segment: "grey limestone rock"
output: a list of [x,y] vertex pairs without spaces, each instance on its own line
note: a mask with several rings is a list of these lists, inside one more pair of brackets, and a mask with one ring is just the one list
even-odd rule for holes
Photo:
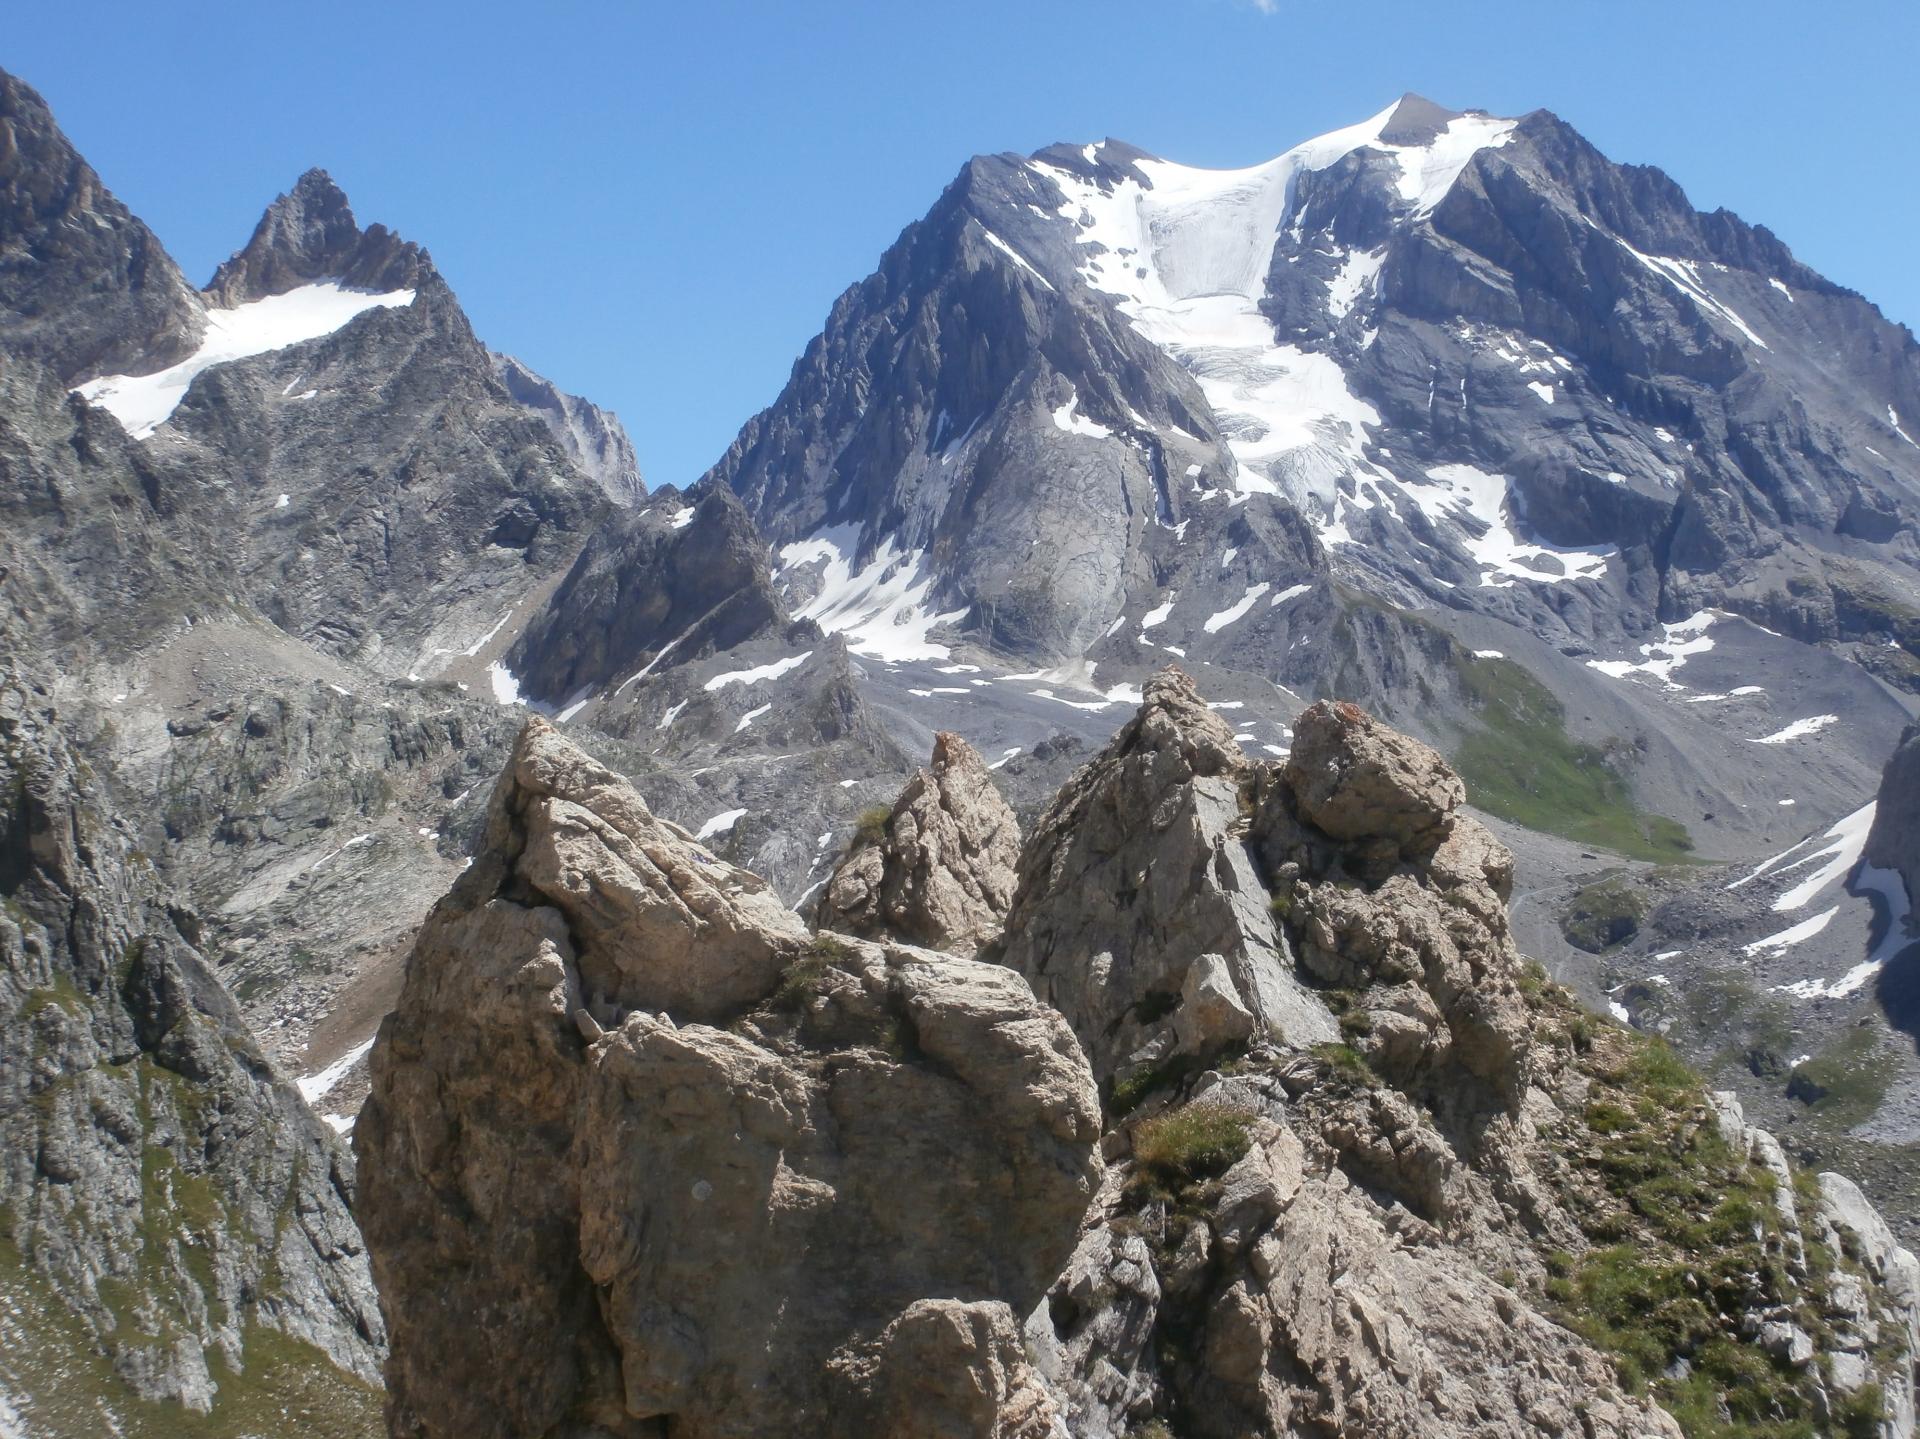
[[858,833],[821,894],[816,917],[819,927],[875,939],[885,938],[970,955],[998,933],[1012,900],[1020,843],[1018,823],[978,753],[957,734],[938,733],[929,765],[912,776],[876,833]]

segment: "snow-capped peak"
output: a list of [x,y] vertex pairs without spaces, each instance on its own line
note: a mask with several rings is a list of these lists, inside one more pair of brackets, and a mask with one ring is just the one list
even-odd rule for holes
[[[1276,342],[1271,322],[1260,311],[1277,241],[1294,207],[1296,180],[1363,148],[1383,152],[1398,162],[1391,203],[1404,218],[1417,219],[1438,204],[1476,153],[1506,143],[1517,122],[1448,111],[1408,95],[1364,122],[1316,137],[1261,165],[1227,171],[1190,167],[1124,150],[1124,179],[1113,183],[1111,168],[1092,175],[1038,158],[1028,163],[1064,197],[1056,213],[1075,230],[1083,282],[1110,295],[1139,331],[1188,366],[1224,423],[1239,464],[1238,489],[1286,492],[1318,514],[1327,533],[1337,533],[1334,476],[1374,471],[1363,455],[1367,426],[1379,424],[1378,414],[1350,391],[1338,366],[1327,356]],[[1343,316],[1378,272],[1380,257],[1370,253],[1344,269],[1331,298]],[[1081,151],[1087,164],[1099,167],[1106,144]]]

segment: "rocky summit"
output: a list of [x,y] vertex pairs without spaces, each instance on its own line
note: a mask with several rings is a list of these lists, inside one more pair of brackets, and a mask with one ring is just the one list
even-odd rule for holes
[[1920,345],[1747,220],[1697,209],[1672,178],[1601,154],[1560,116],[1456,110],[1413,96],[1238,171],[1201,170],[1116,139],[974,158],[831,307],[773,400],[691,484],[648,484],[622,422],[482,337],[425,242],[358,213],[326,169],[301,172],[201,287],[77,150],[32,87],[0,72],[0,1439],[431,1439],[1232,1439],[1330,1435],[1910,1439],[1920,1350],[1920,447]]
[[[1436,753],[1345,702],[1311,707],[1285,763],[1249,761],[1182,673],[1156,675],[1135,720],[1070,781],[1019,855],[1019,889],[998,937],[975,958],[805,928],[759,878],[716,857],[542,720],[529,721],[492,796],[480,854],[426,922],[373,1055],[372,1092],[356,1126],[361,1218],[393,1339],[387,1411],[394,1434],[1059,1435],[1360,1433],[1682,1435],[1714,1416],[1906,1433],[1920,1338],[1920,1267],[1848,1179],[1794,1171],[1779,1145],[1659,1043],[1595,1021],[1514,947],[1505,913],[1513,856],[1462,808],[1462,782]],[[934,797],[981,781],[977,759],[945,742],[875,836],[854,849],[837,874],[914,875],[906,836],[963,828]],[[1184,925],[1197,937],[1179,963],[1166,936]]]

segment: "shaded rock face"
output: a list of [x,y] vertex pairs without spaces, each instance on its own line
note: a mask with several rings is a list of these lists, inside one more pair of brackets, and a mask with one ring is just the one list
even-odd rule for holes
[[1102,1080],[1156,1066],[1177,1054],[1212,1055],[1256,1036],[1293,1047],[1332,1039],[1337,1032],[1326,1006],[1299,982],[1286,937],[1278,930],[1248,837],[1243,803],[1250,803],[1254,773],[1225,724],[1204,704],[1188,676],[1171,668],[1152,677],[1139,713],[1091,763],[1075,774],[1037,825],[1021,856],[1016,893],[1003,937],[983,955],[1016,968],[1069,1019]]
[[1017,820],[978,753],[957,734],[938,733],[930,764],[910,778],[877,834],[859,834],[826,885],[815,916],[819,927],[869,938],[894,940],[970,955],[998,933],[1011,904],[1020,849]]
[[723,487],[708,485],[692,496],[691,515],[668,494],[638,513],[601,526],[592,535],[548,602],[533,616],[505,660],[528,697],[564,705],[587,693],[615,689],[651,665],[658,669],[736,646],[787,623],[785,611],[774,592],[766,549],[738,500]]
[[277,197],[264,213],[247,245],[220,265],[206,290],[208,298],[224,308],[279,294],[316,281],[331,280],[348,287],[379,293],[414,287],[430,264],[423,250],[376,223],[363,231],[355,220],[346,196],[325,171],[317,168],[306,171],[291,190]]
[[156,238],[104,185],[59,129],[42,97],[18,79],[0,70],[0,326],[6,330],[9,354],[45,362],[64,383],[137,364],[156,370],[189,354],[203,329],[200,301]]
[[30,1432],[59,1432],[64,1397],[48,1375],[84,1368],[95,1345],[135,1396],[228,1414],[226,1391],[263,1382],[251,1363],[258,1334],[276,1330],[317,1393],[331,1395],[341,1421],[372,1413],[385,1338],[365,1254],[348,1207],[355,1188],[352,1158],[270,1066],[199,950],[200,918],[160,888],[132,828],[107,806],[97,775],[73,753],[45,695],[9,661],[0,701],[0,887],[0,1216],[5,1221],[0,1293],[16,1319],[37,1294],[78,1321],[79,1351],[47,1358],[57,1369],[7,1375]]
[[355,1132],[367,1179],[359,1211],[397,1342],[388,1372],[393,1431],[431,1435],[944,1435],[1040,1439],[1056,1413],[1021,1353],[1016,1316],[1031,1309],[1068,1254],[1099,1177],[1097,1100],[1070,1031],[1009,970],[906,947],[810,937],[764,885],[653,817],[623,783],[536,720],[528,723],[492,801],[486,849],[421,931],[400,1003],[373,1053],[373,1091]]
[[1879,790],[1873,826],[1864,852],[1870,864],[1880,868],[1895,870],[1903,877],[1909,897],[1920,894],[1920,726],[1909,727],[1888,763]]
[[567,393],[511,356],[493,353],[494,372],[515,400],[541,417],[578,468],[597,483],[610,500],[622,506],[633,507],[643,502],[647,491],[630,438],[616,415],[581,397]]

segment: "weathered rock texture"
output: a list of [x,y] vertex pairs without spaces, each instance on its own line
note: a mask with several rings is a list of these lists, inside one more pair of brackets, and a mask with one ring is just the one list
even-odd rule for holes
[[998,933],[1012,901],[1020,844],[1017,820],[978,753],[957,734],[937,733],[930,765],[910,778],[881,826],[857,833],[850,849],[826,885],[815,916],[821,928],[877,939],[886,938],[969,955]]
[[1301,984],[1246,837],[1253,773],[1226,725],[1202,702],[1189,677],[1169,668],[1149,681],[1141,709],[1094,761],[1075,774],[1040,821],[1021,856],[1018,887],[1003,938],[985,955],[1018,969],[1073,1025],[1100,1078],[1141,1071],[1179,1054],[1198,1057],[1259,1037],[1296,1047],[1331,1039],[1336,1027],[1324,1004]]
[[0,320],[10,353],[46,364],[58,379],[70,384],[88,375],[143,361],[156,370],[189,354],[205,326],[198,298],[153,233],[118,200],[60,131],[42,97],[18,78],[0,71]]
[[565,392],[515,358],[495,352],[492,357],[496,375],[514,399],[542,417],[577,467],[595,481],[614,503],[624,506],[636,506],[644,500],[646,489],[630,438],[616,415],[582,397]]
[[[31,1433],[109,1432],[147,1422],[123,1392],[92,1371],[91,1350],[104,1352],[114,1374],[136,1397],[255,1423],[263,1393],[320,1401],[339,1423],[372,1413],[385,1336],[349,1203],[355,1182],[351,1157],[271,1068],[199,951],[200,918],[160,886],[133,830],[107,806],[98,774],[73,754],[43,689],[23,679],[9,656],[0,698],[0,1084],[0,1304],[24,1329],[9,1328],[0,1384]],[[311,1412],[297,1403],[280,1417],[298,1423]]]
[[207,296],[218,306],[230,307],[282,293],[320,280],[374,292],[385,292],[416,286],[431,265],[423,250],[376,223],[363,231],[356,221],[346,196],[325,171],[316,167],[305,172],[290,191],[277,197],[263,214],[246,246],[221,264],[207,288]]
[[[1032,937],[1104,912],[1099,945],[1041,947],[1043,976],[1096,1053],[1117,1006],[1138,993],[1112,956],[1149,954],[1170,970],[1183,936],[1146,897],[1155,876],[1187,876],[1185,908],[1235,892],[1228,865],[1194,865],[1182,810],[1206,776],[1233,776],[1260,909],[1280,922],[1265,961],[1339,1016],[1339,1044],[1246,1030],[1215,1070],[1179,1047],[1121,1073],[1110,1094],[1112,1169],[1074,1256],[1024,1330],[1036,1365],[1075,1436],[1118,1439],[1158,1422],[1198,1439],[1309,1434],[1674,1436],[1707,1423],[1833,1422],[1899,1435],[1911,1392],[1909,1256],[1860,1215],[1845,1243],[1802,1226],[1793,1175],[1777,1142],[1714,1104],[1668,1054],[1629,1032],[1598,1026],[1514,950],[1504,913],[1512,856],[1460,809],[1462,784],[1440,757],[1350,705],[1318,704],[1301,714],[1286,763],[1249,763],[1182,676],[1162,674],[1116,748],[1077,776],[1028,846],[1007,953],[1035,954]],[[1061,865],[1055,856],[1101,822],[1102,780],[1141,755],[1179,755],[1197,779],[1141,784],[1125,867]],[[1174,1022],[1197,1000],[1186,985],[1158,991]],[[1893,1342],[1867,1359],[1874,1335]]]
[[1097,1102],[1085,1061],[1067,1028],[1007,969],[894,945],[812,938],[766,886],[654,817],[623,782],[534,719],[523,732],[492,801],[486,848],[422,929],[397,1012],[384,1024],[355,1141],[367,1173],[360,1214],[397,1342],[388,1371],[394,1432],[433,1435],[945,1435],[1041,1439],[1055,1418],[1017,1343],[1017,1326],[1064,1262],[1099,1178]]

